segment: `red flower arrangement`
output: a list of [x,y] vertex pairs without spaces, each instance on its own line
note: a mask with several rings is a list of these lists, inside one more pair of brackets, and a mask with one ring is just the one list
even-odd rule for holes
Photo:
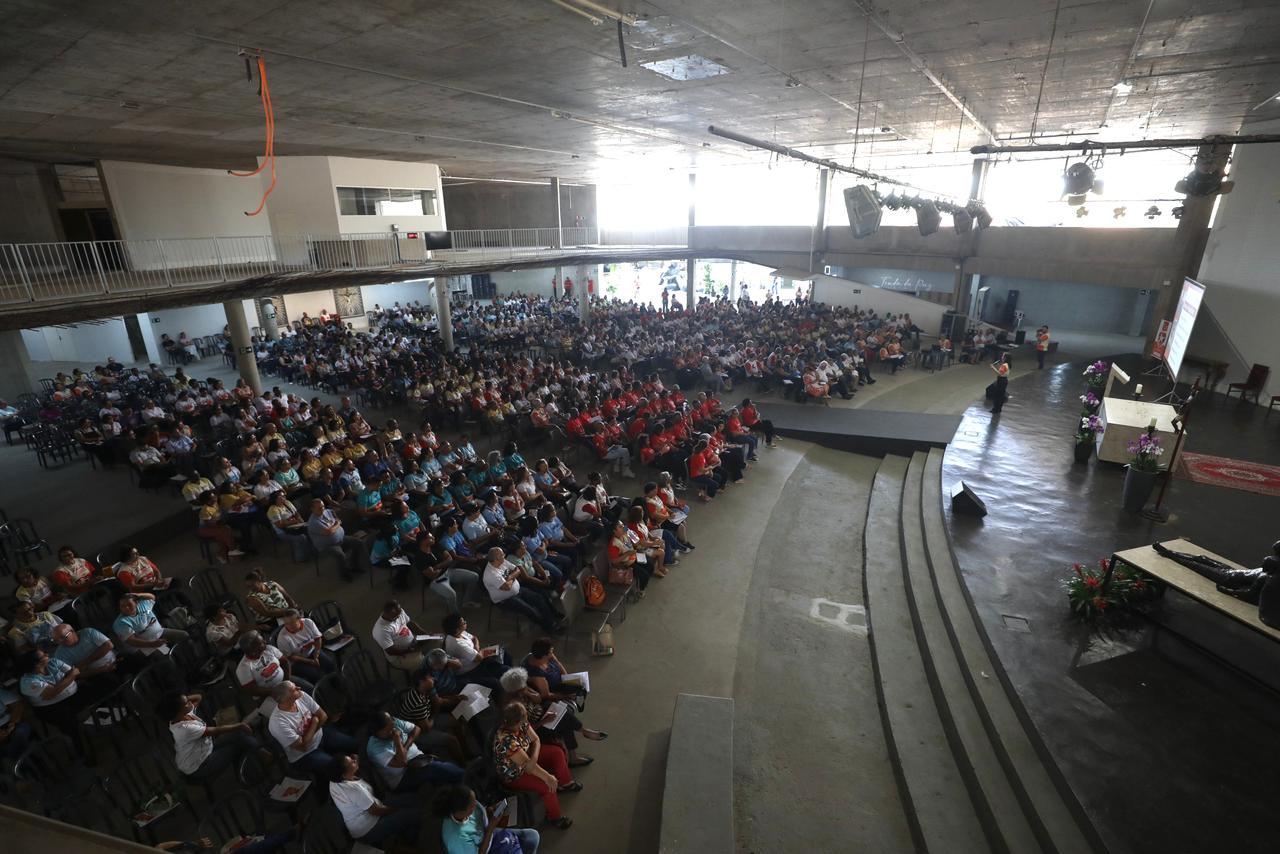
[[1095,566],[1090,566],[1080,563],[1073,564],[1072,571],[1065,581],[1071,612],[1083,619],[1093,619],[1115,610],[1138,603],[1152,594],[1153,588],[1141,575],[1139,571],[1122,562],[1117,562],[1111,574],[1109,583],[1105,585],[1109,563],[1108,558],[1099,558]]

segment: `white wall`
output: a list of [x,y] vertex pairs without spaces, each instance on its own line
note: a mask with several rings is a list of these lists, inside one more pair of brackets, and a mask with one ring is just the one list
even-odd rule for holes
[[435,164],[342,157],[328,157],[333,200],[336,209],[337,202],[336,187],[343,186],[434,190],[436,195],[436,216],[338,216],[338,233],[388,232],[393,224],[403,231],[439,231],[445,229],[442,186],[439,167]]
[[332,290],[284,295],[287,316],[290,322],[301,321],[304,311],[313,319],[318,318],[322,310],[326,310],[331,314],[336,312],[336,302]]
[[114,317],[97,324],[81,324],[65,327],[44,327],[22,330],[22,338],[27,347],[30,361],[65,361],[76,362],[86,368],[105,363],[108,356],[114,356],[118,361],[129,363],[133,361],[133,353],[122,318]]
[[[1191,354],[1230,362],[1227,382],[1243,382],[1252,363],[1268,364],[1273,369],[1261,400],[1280,392],[1280,336],[1276,336],[1276,322],[1280,315],[1280,144],[1236,146],[1231,173],[1235,181],[1234,192],[1221,198],[1197,278],[1206,285],[1205,302],[1240,356],[1236,356],[1222,341],[1208,318],[1198,320],[1187,350]],[[1280,132],[1280,121],[1247,126],[1246,133]]]
[[433,307],[432,279],[424,279],[389,284],[365,286],[361,287],[363,303],[366,311],[374,310],[375,303],[385,309],[398,302],[405,307],[416,301],[425,306]]
[[[552,296],[552,280],[555,274],[555,268],[541,268],[509,271],[498,271],[491,274],[497,293],[503,295],[515,293],[534,294],[545,297]],[[576,288],[581,280],[585,285],[585,276],[580,276],[578,267],[564,268],[564,274],[573,279]]]
[[101,167],[115,220],[123,239],[137,240],[162,238],[260,236],[272,234],[266,213],[251,218],[244,213],[257,208],[262,192],[262,185],[256,179],[234,177],[224,171],[116,161],[101,161]]
[[[276,157],[276,187],[268,200],[266,211],[273,233],[280,236],[311,235],[333,235],[338,233],[337,203],[330,174],[330,158],[321,156]],[[269,170],[263,170],[259,192],[263,191],[270,181]]]
[[[220,334],[227,323],[226,313],[221,302],[206,305],[169,309],[163,309],[138,316],[145,335],[149,333],[157,349],[163,333],[168,333],[175,341],[184,330],[192,338]],[[249,329],[259,324],[253,300],[241,300]]]
[[942,316],[948,310],[947,306],[929,302],[912,296],[851,281],[819,274],[813,277],[813,296],[816,301],[838,306],[876,311],[880,315],[909,313],[916,325],[929,334],[934,334],[941,329]]

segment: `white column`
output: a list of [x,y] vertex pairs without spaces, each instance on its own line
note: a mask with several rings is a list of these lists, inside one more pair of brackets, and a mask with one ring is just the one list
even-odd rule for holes
[[275,306],[271,298],[267,297],[257,300],[260,307],[259,313],[262,321],[262,331],[267,340],[274,341],[280,339]]
[[450,293],[447,277],[435,277],[436,311],[440,337],[446,352],[453,352],[454,346],[451,319]]
[[[575,286],[578,300],[580,322],[585,326],[589,322],[590,314],[590,295],[588,291],[587,280],[590,274],[583,275],[583,268],[578,268],[579,278]],[[600,286],[597,280],[596,287]]]
[[[694,230],[696,222],[696,173],[690,173],[688,177],[688,223],[687,246],[692,249],[694,241]],[[688,309],[693,309],[696,305],[695,299],[696,289],[696,276],[697,258],[691,255],[686,257],[686,305]]]
[[222,303],[227,320],[238,373],[253,390],[256,394],[261,392],[262,386],[247,324],[243,302],[238,299]]

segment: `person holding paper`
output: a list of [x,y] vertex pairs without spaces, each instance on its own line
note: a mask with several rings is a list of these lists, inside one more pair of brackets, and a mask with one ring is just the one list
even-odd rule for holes
[[[424,749],[437,755],[445,755],[457,765],[466,765],[467,758],[465,722],[449,713],[464,700],[450,666],[457,667],[459,662],[449,658],[443,649],[437,648],[429,651],[424,669],[417,674],[415,683],[397,694],[394,710],[395,716],[419,728],[421,733],[417,740]],[[446,685],[447,693],[440,693],[437,682],[437,675]]]
[[565,752],[558,745],[544,744],[529,724],[526,709],[521,702],[513,702],[503,710],[502,726],[495,732],[492,752],[495,768],[504,786],[512,790],[532,792],[540,796],[545,807],[547,822],[561,829],[572,827],[572,819],[562,814],[558,793],[580,792],[583,787],[581,783],[574,780],[567,764]]
[[495,690],[499,688],[498,678],[511,664],[505,650],[499,646],[484,648],[476,635],[467,632],[468,622],[459,614],[450,614],[443,618],[442,625],[445,636],[444,651],[460,663],[456,673],[462,684],[478,684]]
[[126,649],[148,655],[167,651],[169,643],[177,643],[187,639],[188,633],[178,629],[164,628],[154,614],[155,596],[149,593],[126,593],[118,602],[119,615],[113,623],[113,631]]
[[545,737],[555,739],[562,743],[567,753],[569,767],[586,766],[594,761],[592,757],[578,753],[577,735],[581,733],[584,738],[594,741],[601,741],[607,738],[607,733],[586,729],[576,715],[576,708],[572,703],[561,700],[545,702],[540,692],[529,685],[528,672],[522,667],[512,667],[500,679],[502,692],[498,705],[505,706],[513,702],[523,703],[529,720],[534,727],[542,731]]
[[538,692],[543,702],[561,700],[577,703],[580,696],[589,692],[589,685],[586,672],[569,675],[564,666],[555,654],[553,640],[547,636],[533,640],[529,653],[522,662],[522,666],[527,670],[529,686]]
[[518,841],[522,854],[536,854],[540,841],[540,834],[532,828],[506,828],[510,816],[505,814],[505,800],[487,809],[480,805],[473,791],[465,785],[455,785],[439,790],[435,800],[435,811],[442,820],[442,835],[446,854],[485,854],[490,851],[508,851],[502,836],[509,834]]
[[661,528],[665,543],[680,551],[688,551],[696,548],[688,541],[686,521],[688,513],[668,507],[661,494],[657,482],[646,482],[643,488],[644,498],[644,508],[651,528]]
[[332,654],[324,650],[322,633],[314,622],[295,609],[289,609],[283,616],[283,625],[277,636],[277,646],[288,660],[291,672],[314,684],[327,674],[335,672],[337,668],[336,660]]
[[387,661],[393,668],[413,672],[418,670],[423,663],[422,643],[418,643],[417,636],[426,634],[425,630],[411,619],[396,600],[388,600],[383,607],[382,614],[375,623],[372,632],[373,639],[378,648],[382,650]]

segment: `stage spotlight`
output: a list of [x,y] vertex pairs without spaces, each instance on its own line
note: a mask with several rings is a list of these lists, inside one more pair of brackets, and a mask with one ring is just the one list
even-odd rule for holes
[[1097,178],[1094,170],[1088,163],[1081,161],[1070,165],[1063,174],[1063,187],[1061,195],[1067,197],[1068,204],[1077,205],[1082,203],[1089,192],[1101,194],[1103,186],[1102,181]]
[[951,212],[953,220],[953,226],[957,234],[964,234],[970,232],[973,226],[973,217],[965,207],[954,206]]
[[1161,210],[1156,205],[1152,205],[1147,210],[1144,215],[1147,218],[1153,220],[1161,215]]
[[874,191],[865,185],[857,185],[844,189],[844,199],[850,226],[855,238],[865,238],[876,232],[880,225],[882,213],[880,200]]
[[1202,171],[1197,167],[1184,178],[1179,180],[1175,185],[1175,191],[1182,194],[1191,196],[1202,197],[1218,194],[1225,194],[1230,193],[1234,186],[1234,182],[1224,179],[1220,173]]
[[1118,220],[1124,218],[1127,213],[1127,207],[1123,206],[1113,208],[1113,218]]
[[979,203],[973,203],[968,206],[968,210],[978,228],[983,229],[989,228],[993,224],[993,219],[985,207]]
[[1171,209],[1170,213],[1176,220],[1180,220],[1184,214],[1185,210],[1184,206],[1180,205]]
[[923,236],[931,235],[937,232],[941,222],[941,215],[933,201],[929,200],[919,201],[915,205],[919,232]]
[[1085,207],[1082,206],[1077,208],[1076,213],[1077,218],[1083,218],[1089,215],[1089,210]]

